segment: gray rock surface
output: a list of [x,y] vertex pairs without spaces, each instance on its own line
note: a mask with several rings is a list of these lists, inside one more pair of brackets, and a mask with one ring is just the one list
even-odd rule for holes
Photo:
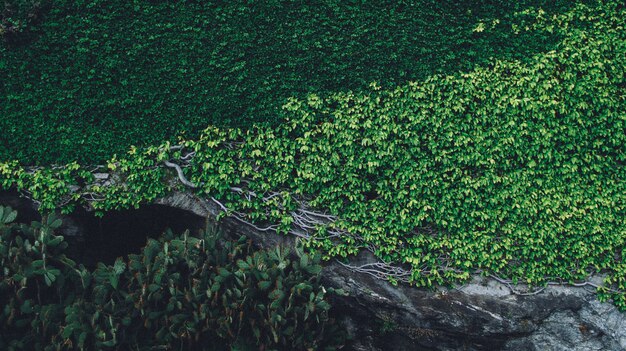
[[[514,294],[507,286],[489,278],[476,277],[468,284],[452,289],[425,290],[407,286],[394,286],[385,281],[363,274],[354,272],[337,263],[331,262],[324,267],[323,278],[327,285],[344,289],[349,295],[345,297],[334,297],[335,313],[345,324],[352,339],[348,349],[355,350],[553,350],[583,351],[596,350],[626,350],[626,313],[621,313],[612,304],[598,302],[594,290],[587,287],[549,286],[539,294],[525,296]],[[187,210],[204,217],[212,217],[219,213],[219,208],[188,193],[175,193],[160,200],[156,203]],[[293,245],[293,240],[288,237],[259,232],[232,218],[222,220],[230,235],[248,235],[259,245],[265,247],[280,244]],[[361,263],[374,262],[376,258],[363,254],[355,259]]]
[[[322,273],[325,285],[344,289],[349,296],[333,296],[334,315],[347,327],[351,340],[346,350],[504,350],[571,351],[606,350],[611,351],[626,350],[626,313],[621,313],[612,304],[599,302],[593,290],[588,287],[550,286],[538,294],[524,296],[515,294],[505,285],[492,279],[476,276],[470,283],[451,289],[442,288],[427,290],[403,285],[395,286],[369,275],[353,272],[337,262],[328,262]],[[259,231],[232,218],[224,218],[221,223],[227,235],[234,237],[246,234],[259,246],[293,245],[293,238]],[[177,192],[155,203],[193,212],[197,216],[210,219],[219,213],[218,206],[187,193]],[[24,203],[13,195],[0,193],[0,203],[32,211],[32,204]],[[362,254],[354,259],[355,264],[375,262],[375,258],[367,254]],[[73,235],[80,235],[80,228],[68,221],[67,226]]]

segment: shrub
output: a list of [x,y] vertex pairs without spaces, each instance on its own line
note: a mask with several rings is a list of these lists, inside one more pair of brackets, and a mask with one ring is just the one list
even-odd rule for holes
[[319,259],[295,250],[296,259],[284,248],[254,251],[245,236],[235,242],[219,240],[220,232],[212,228],[196,236],[188,234],[175,235],[169,231],[159,240],[150,240],[140,254],[118,259],[113,266],[101,264],[92,272],[68,259],[63,252],[67,245],[54,231],[62,223],[52,215],[30,226],[14,224],[16,213],[9,208],[0,207],[0,262],[4,270],[0,273],[0,299],[5,303],[0,315],[0,348],[4,350],[111,349],[164,349],[182,348],[188,350],[247,348],[271,350],[318,349],[332,349],[342,343],[341,333],[328,314],[330,307],[327,301],[326,291],[319,283]]

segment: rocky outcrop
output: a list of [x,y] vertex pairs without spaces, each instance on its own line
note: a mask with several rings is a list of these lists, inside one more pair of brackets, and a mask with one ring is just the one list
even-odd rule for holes
[[[594,290],[587,287],[550,286],[538,294],[524,296],[515,294],[505,285],[488,278],[476,277],[471,283],[452,289],[425,290],[407,286],[394,286],[384,281],[365,274],[354,272],[335,262],[330,262],[322,272],[326,285],[341,288],[349,293],[347,297],[334,297],[335,313],[345,324],[352,339],[348,349],[355,350],[582,350],[626,350],[626,313],[621,313],[611,304],[598,302]],[[293,245],[293,240],[289,237],[260,232],[232,218],[222,220],[228,235],[248,235],[260,246]],[[160,204],[190,211],[202,217],[213,217],[219,213],[219,208],[188,193],[175,193],[156,202]],[[374,257],[363,254],[355,259],[357,264],[374,262]]]
[[331,264],[324,273],[327,282],[345,287],[350,295],[337,303],[343,310],[346,321],[357,341],[352,347],[359,350],[579,350],[626,350],[626,317],[613,306],[596,300],[594,292],[579,288],[560,286],[550,287],[538,294],[529,296],[514,295],[507,287],[493,280],[476,278],[470,283],[457,289],[443,289],[428,291],[404,286],[396,287],[371,277],[355,274],[342,267]]
[[[525,296],[513,293],[507,286],[492,279],[477,276],[470,283],[454,288],[442,288],[427,290],[403,285],[395,286],[369,275],[355,272],[332,260],[325,267],[322,273],[325,285],[343,289],[349,296],[333,296],[334,315],[347,327],[351,340],[346,349],[353,350],[561,350],[587,351],[592,350],[626,350],[626,313],[620,313],[611,303],[600,303],[591,287],[549,286],[540,293]],[[174,227],[197,228],[207,219],[212,219],[220,212],[220,208],[189,193],[178,192],[157,201],[158,210],[152,212],[157,218],[150,219],[146,212],[139,213],[143,222],[159,228],[173,223],[160,223],[166,217],[177,217]],[[220,223],[226,235],[233,237],[247,235],[259,246],[294,245],[294,238],[259,231],[233,218],[225,218]],[[35,216],[32,205],[14,194],[0,193],[0,204],[24,210],[30,217]],[[83,217],[70,218],[65,221],[64,230],[76,237],[89,228],[89,221]],[[376,262],[371,255],[362,254],[352,260],[355,265]],[[162,205],[173,208],[169,214],[164,214]],[[127,220],[121,217],[112,221],[118,224]],[[108,228],[116,233],[122,229]],[[601,283],[601,278],[596,276],[596,283]]]

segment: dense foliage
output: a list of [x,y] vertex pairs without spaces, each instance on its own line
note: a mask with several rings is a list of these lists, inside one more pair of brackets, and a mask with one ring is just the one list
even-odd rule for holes
[[140,254],[118,259],[113,266],[101,264],[92,272],[66,258],[63,252],[67,245],[54,231],[62,223],[52,215],[30,226],[13,224],[17,213],[6,207],[0,207],[0,302],[0,349],[5,350],[143,350],[168,349],[203,350],[245,350],[250,349],[277,350],[334,349],[342,343],[342,335],[328,315],[327,291],[319,284],[319,257],[312,257],[296,250],[297,258],[284,249],[278,248],[254,252],[245,238],[219,245],[217,230],[209,230],[198,236],[167,233],[158,240],[150,240]]
[[157,165],[165,161],[179,162],[199,195],[216,200],[244,219],[258,223],[280,224],[277,229],[286,233],[294,224],[294,212],[304,205],[333,217],[328,223],[309,228],[310,244],[329,257],[346,256],[369,248],[384,262],[410,268],[412,282],[422,287],[466,278],[478,271],[532,284],[543,284],[549,281],[580,282],[596,271],[607,273],[606,287],[601,289],[602,297],[612,298],[620,308],[626,308],[626,270],[622,253],[626,240],[626,115],[625,111],[626,11],[618,0],[588,5],[579,5],[564,14],[549,17],[542,9],[527,13],[526,30],[554,31],[564,38],[555,50],[534,56],[529,62],[499,61],[466,74],[440,75],[389,90],[372,85],[370,92],[351,92],[289,100],[281,114],[285,123],[273,128],[259,127],[246,131],[209,127],[198,140],[183,140],[173,149],[169,143],[143,150],[133,149],[126,157],[110,160],[109,168],[121,177],[118,182],[84,187],[72,193],[67,185],[90,183],[89,175],[76,164],[62,170],[24,170],[16,163],[2,164],[2,185],[34,193],[48,207],[80,197],[90,199],[92,207],[102,210],[133,205],[163,195],[176,174]]
[[[517,2],[490,0],[471,1],[445,0],[368,2],[327,0],[310,3],[299,1],[122,1],[116,0],[79,1],[55,0],[43,20],[28,25],[30,34],[23,42],[0,42],[0,160],[18,160],[27,163],[103,162],[115,153],[122,154],[132,145],[158,144],[184,132],[189,137],[196,137],[207,125],[248,127],[258,122],[282,123],[281,116],[276,112],[289,96],[303,98],[308,93],[327,94],[340,91],[363,91],[374,80],[388,88],[437,73],[464,71],[487,64],[493,58],[526,60],[535,53],[553,49],[559,38],[558,33],[543,31],[517,31],[526,25],[527,16],[517,13],[532,6],[542,6],[550,14],[563,12],[571,6],[571,1],[526,0]],[[49,1],[5,0],[5,3],[24,5]],[[21,9],[20,18],[30,18]]]

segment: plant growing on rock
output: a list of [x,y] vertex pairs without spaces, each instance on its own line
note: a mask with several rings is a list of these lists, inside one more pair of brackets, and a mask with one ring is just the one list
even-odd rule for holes
[[[151,201],[174,188],[167,177],[176,177],[202,199],[220,206],[225,213],[256,227],[259,231],[287,233],[306,238],[308,245],[328,258],[344,258],[367,249],[380,259],[378,263],[350,268],[395,282],[407,282],[424,287],[466,280],[474,273],[487,274],[507,284],[524,283],[534,287],[556,282],[599,287],[588,281],[590,273],[608,274],[600,297],[609,298],[626,310],[626,281],[622,253],[626,240],[626,168],[624,106],[626,43],[624,20],[626,11],[620,1],[577,3],[566,12],[549,16],[539,8],[519,13],[525,24],[517,29],[560,34],[558,49],[538,54],[526,61],[498,60],[466,73],[439,75],[387,90],[373,83],[370,90],[290,99],[278,113],[285,123],[275,127],[256,127],[247,131],[209,127],[196,139],[131,150],[127,156],[112,159],[107,168],[126,181],[80,185],[81,179],[61,181],[59,176],[69,173],[22,169],[17,162],[0,164],[1,185],[29,193],[46,205],[82,203],[102,211]],[[68,184],[77,186],[76,192],[67,191]],[[56,191],[41,191],[44,186]]]

